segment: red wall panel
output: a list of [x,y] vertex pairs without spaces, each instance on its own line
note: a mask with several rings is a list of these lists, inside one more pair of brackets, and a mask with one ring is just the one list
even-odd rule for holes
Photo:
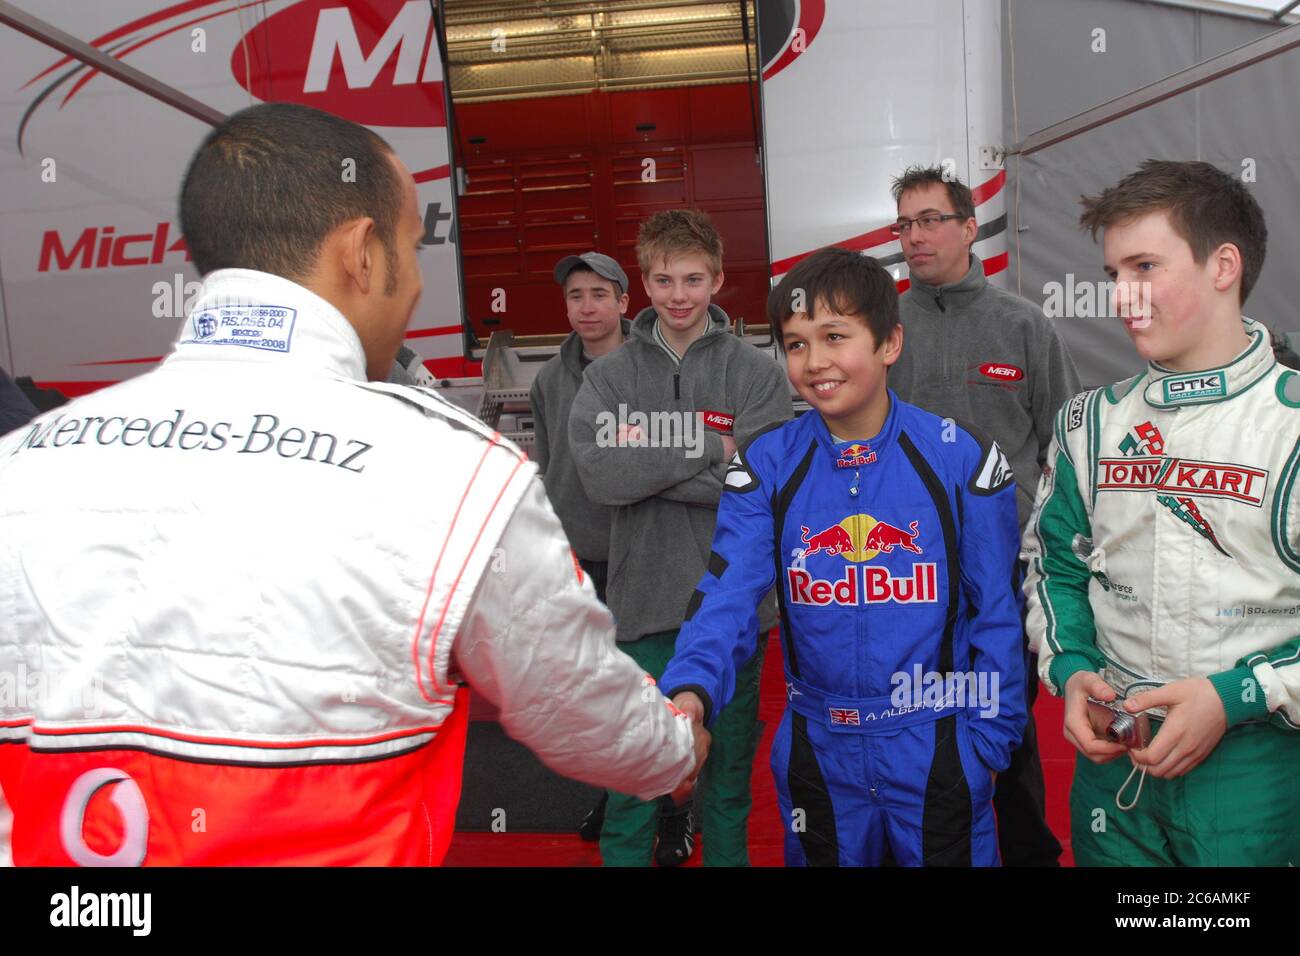
[[[477,103],[457,106],[455,110],[458,135],[467,151],[462,154],[469,161],[476,155],[491,155],[523,150],[572,146],[587,147],[593,140],[587,95],[580,95]],[[484,143],[469,142],[479,138],[486,139]]]
[[[635,242],[640,222],[656,210],[693,207],[708,211],[724,239],[726,283],[714,301],[734,317],[743,317],[748,326],[764,322],[768,270],[762,176],[754,158],[752,121],[745,84],[561,96],[460,105],[456,111],[460,156],[470,181],[459,205],[467,313],[479,337],[507,327],[522,335],[568,329],[561,294],[550,278],[554,263],[564,255],[594,249],[616,257],[630,275],[630,314],[648,304],[636,265]],[[504,292],[505,311],[492,308],[502,302],[497,290]]]
[[751,144],[756,141],[755,124],[758,119],[757,89],[752,89],[752,110],[750,101],[751,89],[745,83],[694,87],[688,88],[688,113],[692,141],[697,142],[747,142]]
[[621,145],[644,142],[680,141],[686,138],[686,88],[672,88],[657,90],[633,91],[590,95],[603,97],[606,101],[610,123],[610,142]]

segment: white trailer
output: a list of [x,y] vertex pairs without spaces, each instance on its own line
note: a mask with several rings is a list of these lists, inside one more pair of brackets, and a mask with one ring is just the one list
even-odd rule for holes
[[[265,99],[316,106],[372,127],[389,141],[415,173],[426,218],[425,293],[406,340],[438,378],[462,376],[472,355],[466,342],[455,212],[455,173],[448,119],[452,109],[435,4],[427,0],[124,0],[90,4],[74,0],[0,2],[0,18],[12,28],[0,32],[1,209],[5,224],[0,233],[0,365],[73,395],[149,370],[167,352],[199,283],[176,220],[176,197],[186,164],[212,121]],[[906,284],[906,267],[887,225],[895,216],[888,181],[910,163],[941,163],[975,188],[980,229],[976,250],[995,277],[1007,267],[1002,166],[1000,0],[762,0],[758,4],[762,138],[769,254],[774,278],[821,245],[839,244],[881,257]],[[107,73],[120,68],[140,72],[134,87]],[[8,14],[16,11],[29,22],[24,33]],[[918,56],[933,68],[913,70]]]

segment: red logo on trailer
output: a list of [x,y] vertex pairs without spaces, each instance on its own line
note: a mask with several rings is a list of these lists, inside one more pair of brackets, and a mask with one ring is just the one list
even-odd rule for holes
[[230,69],[239,85],[264,101],[292,102],[320,109],[367,126],[414,127],[442,127],[446,125],[442,69],[429,0],[303,0],[262,21],[234,46]]

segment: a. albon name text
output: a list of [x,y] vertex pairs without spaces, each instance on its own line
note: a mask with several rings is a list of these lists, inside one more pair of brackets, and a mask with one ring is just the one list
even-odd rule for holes
[[144,416],[128,417],[124,415],[68,417],[62,414],[31,428],[12,454],[29,450],[66,448],[92,444],[180,451],[234,452],[240,454],[273,454],[281,458],[322,463],[356,473],[364,472],[363,458],[374,446],[364,441],[343,438],[332,433],[291,426],[283,427],[279,416],[269,413],[258,413],[241,426],[225,421],[212,423],[187,417],[185,409],[175,409],[172,415],[156,419]]

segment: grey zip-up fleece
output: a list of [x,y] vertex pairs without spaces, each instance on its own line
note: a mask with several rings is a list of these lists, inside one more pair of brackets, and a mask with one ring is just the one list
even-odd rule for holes
[[[530,388],[530,401],[534,414],[535,447],[531,458],[537,465],[553,509],[559,518],[572,548],[579,558],[589,561],[606,562],[608,558],[612,508],[592,502],[581,484],[568,440],[568,422],[573,402],[583,382],[583,342],[576,332],[571,332],[562,344],[559,353],[543,365]],[[630,334],[631,321],[621,319],[624,339]]]
[[[718,505],[728,464],[719,435],[733,416],[732,432],[740,448],[759,432],[793,417],[785,370],[771,358],[728,332],[729,319],[719,307],[709,306],[710,326],[678,359],[655,339],[656,313],[649,307],[636,316],[628,342],[589,366],[569,419],[569,437],[579,476],[591,500],[613,506],[607,598],[617,624],[617,641],[625,642],[682,626],[696,588],[709,566]],[[621,421],[636,424],[636,412],[661,422],[645,436],[652,442],[664,437],[664,422],[690,420],[675,447],[637,447],[612,440]],[[769,594],[758,616],[764,632],[776,623],[775,603]],[[703,437],[695,433],[701,419],[706,422]]]
[[1031,512],[1052,432],[1055,415],[1066,401],[1081,390],[1076,369],[1053,325],[1038,305],[989,284],[979,257],[973,257],[969,271],[959,282],[936,288],[914,279],[899,303],[904,342],[901,357],[888,373],[888,385],[901,398],[936,415],[973,424],[993,437],[1009,460],[1017,482],[1018,517],[1022,530]]

